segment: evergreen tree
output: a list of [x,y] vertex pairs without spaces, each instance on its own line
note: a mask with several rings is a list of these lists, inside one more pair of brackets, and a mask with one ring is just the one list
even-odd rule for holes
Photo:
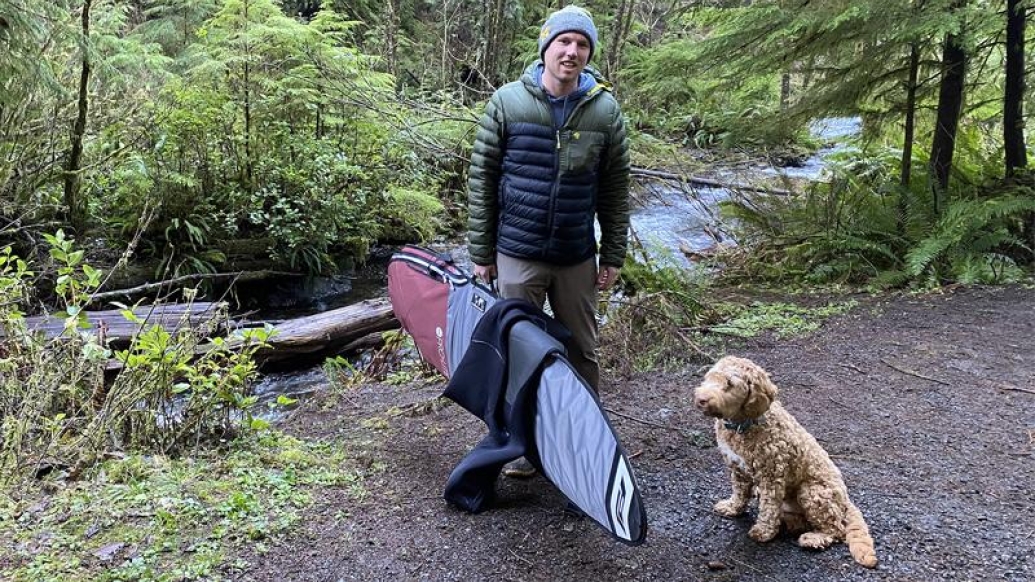
[[96,139],[100,134],[117,135],[121,128],[135,127],[134,118],[147,100],[147,91],[161,79],[165,65],[148,46],[126,36],[126,7],[123,3],[103,0],[24,4],[20,1],[0,0],[0,9],[19,25],[5,39],[9,49],[0,53],[0,140],[0,199],[12,204],[1,211],[4,215],[20,214],[23,220],[51,220],[72,213],[78,228],[83,226],[93,203],[94,176],[110,174],[99,162],[109,162],[128,151],[124,144],[133,140],[134,136],[116,136],[114,147],[105,139]]
[[[945,209],[945,200],[956,142],[956,135],[963,104],[964,90],[964,83],[966,75],[967,55],[962,43],[962,32],[950,32],[944,35],[940,87],[930,159],[930,171],[932,175],[932,181],[934,209],[936,216]],[[958,12],[965,6],[965,0],[960,0],[951,8]]]
[[71,25],[67,20],[67,2],[36,3],[30,0],[0,0],[0,13],[5,23],[0,34],[0,218],[5,226],[25,212],[21,205],[27,202],[38,186],[50,179],[60,160],[54,155],[55,147],[51,140],[57,138],[48,131],[54,124],[45,118],[45,112],[54,110],[56,100],[66,94],[59,78],[60,65],[53,57],[54,52],[66,50],[65,41],[71,38]]
[[82,159],[83,141],[88,113],[89,97],[89,84],[91,71],[90,44],[90,14],[93,0],[84,0],[81,10],[81,27],[82,41],[80,76],[77,97],[77,113],[75,122],[71,132],[71,144],[65,168],[64,187],[64,200],[71,224],[74,229],[81,231],[85,224],[85,209],[79,197],[79,175]]
[[166,55],[177,57],[194,42],[196,33],[201,25],[219,9],[220,0],[143,0],[143,16],[146,20],[137,27],[136,33],[146,42],[155,42],[161,45]]
[[1012,177],[1017,169],[1027,167],[1027,156],[1024,135],[1024,120],[1023,109],[1025,89],[1025,54],[1026,6],[1019,0],[1007,0],[1005,79],[1003,114],[1004,146],[1005,152],[1005,177]]

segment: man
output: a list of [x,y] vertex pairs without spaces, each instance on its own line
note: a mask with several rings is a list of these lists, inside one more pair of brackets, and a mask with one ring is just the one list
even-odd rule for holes
[[[620,109],[603,77],[587,65],[597,45],[597,31],[588,11],[570,5],[551,14],[540,29],[539,59],[526,70],[520,80],[503,86],[492,95],[477,130],[469,176],[469,248],[475,276],[488,283],[495,279],[503,298],[523,298],[542,308],[547,298],[555,317],[573,333],[568,355],[577,372],[596,390],[600,387],[597,354],[597,290],[608,290],[616,281],[625,258],[629,217],[629,158],[626,134]],[[525,460],[517,465],[503,471],[509,476],[529,476],[535,472]],[[599,268],[594,221],[600,224]]]

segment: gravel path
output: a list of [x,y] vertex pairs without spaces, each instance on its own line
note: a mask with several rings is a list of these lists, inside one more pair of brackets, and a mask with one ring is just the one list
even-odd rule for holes
[[364,386],[346,398],[305,406],[288,421],[289,431],[347,446],[356,465],[373,469],[364,486],[370,494],[358,501],[339,490],[326,490],[294,535],[273,542],[265,554],[242,556],[251,566],[226,575],[239,580],[630,580],[785,581],[882,580],[927,582],[975,580],[1031,581],[1035,573],[1035,290],[1017,286],[1003,288],[959,288],[942,294],[860,299],[860,306],[807,337],[793,340],[760,339],[728,352],[754,359],[769,370],[789,411],[824,445],[843,472],[851,495],[869,523],[881,564],[872,572],[853,563],[844,544],[819,553],[801,550],[787,534],[763,546],[747,538],[752,516],[729,521],[710,512],[713,503],[727,494],[727,478],[711,432],[711,422],[690,409],[690,391],[700,380],[696,370],[607,380],[602,398],[635,465],[649,518],[648,542],[632,549],[614,541],[592,522],[565,515],[562,496],[545,479],[499,481],[500,507],[476,516],[448,507],[440,496],[447,473],[485,431],[480,422],[455,405],[416,414],[395,414],[393,409],[435,398],[443,386]]

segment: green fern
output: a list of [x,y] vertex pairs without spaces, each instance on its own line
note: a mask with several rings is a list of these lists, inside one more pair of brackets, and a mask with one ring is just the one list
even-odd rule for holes
[[952,262],[951,271],[955,279],[961,283],[968,284],[982,283],[987,284],[995,284],[1018,281],[1023,278],[1024,272],[1012,258],[1000,253],[975,253],[962,256]]
[[965,266],[968,277],[973,274],[972,262],[991,248],[1014,247],[1030,254],[1030,250],[1018,236],[1011,235],[1005,227],[1011,222],[1020,222],[1025,214],[1035,212],[1035,199],[1016,195],[1008,195],[987,199],[961,199],[951,203],[930,234],[906,254],[907,271],[915,278],[924,275],[960,275],[953,269],[944,269],[953,264]]
[[893,269],[881,271],[869,281],[867,287],[873,290],[882,290],[898,288],[907,285],[911,279],[910,274],[903,269]]
[[899,259],[889,241],[894,241],[897,237],[892,233],[873,231],[846,232],[819,238],[809,245],[807,254],[808,262],[816,266],[807,274],[806,279],[818,283],[837,281],[853,281],[875,276],[881,271],[899,264]]
[[815,184],[802,196],[756,198],[751,201],[734,201],[723,206],[724,216],[736,217],[740,226],[740,242],[751,245],[755,240],[776,253],[762,253],[748,269],[765,278],[802,279],[818,283],[833,282],[859,282],[875,276],[884,270],[902,268],[901,256],[909,245],[905,237],[899,233],[898,207],[871,182],[880,182],[881,171],[860,176],[838,170],[831,184]]

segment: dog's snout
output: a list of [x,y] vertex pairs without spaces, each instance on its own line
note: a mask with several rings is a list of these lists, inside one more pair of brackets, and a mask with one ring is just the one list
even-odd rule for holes
[[698,409],[702,409],[702,410],[707,408],[710,402],[710,398],[706,396],[699,396],[695,398],[695,403]]

